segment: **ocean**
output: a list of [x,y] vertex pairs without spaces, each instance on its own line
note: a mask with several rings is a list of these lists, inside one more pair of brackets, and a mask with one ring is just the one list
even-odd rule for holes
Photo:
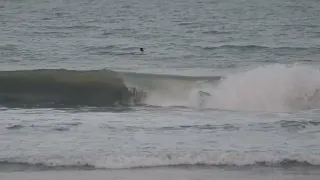
[[117,0],[0,0],[0,180],[32,179],[51,180],[107,179],[160,180],[164,179],[199,180],[276,180],[320,180],[320,2],[316,0],[189,0]]

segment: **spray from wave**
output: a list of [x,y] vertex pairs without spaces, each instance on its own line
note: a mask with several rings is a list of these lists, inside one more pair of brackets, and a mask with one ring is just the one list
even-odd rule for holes
[[219,84],[218,88],[212,90],[213,98],[208,104],[209,107],[226,109],[247,110],[281,111],[291,111],[311,109],[315,109],[320,107],[320,92],[319,94],[320,86],[320,71],[311,67],[294,65],[292,66],[280,65],[280,64],[257,68],[256,69],[243,73],[229,76]]
[[137,84],[148,92],[148,96],[144,101],[145,104],[160,106],[176,106],[199,107],[233,110],[264,111],[296,111],[320,108],[320,70],[311,67],[299,65],[286,65],[276,64],[257,68],[246,72],[243,72],[230,75],[217,81],[217,77],[212,77],[211,82],[208,78],[190,79],[186,80],[170,78],[166,78],[161,80],[156,79],[148,80],[144,79],[144,84]]

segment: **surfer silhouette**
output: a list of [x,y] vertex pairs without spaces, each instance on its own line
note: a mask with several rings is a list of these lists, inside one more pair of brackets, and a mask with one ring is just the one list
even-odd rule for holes
[[211,94],[203,91],[199,91],[199,95],[202,96],[211,96]]
[[202,108],[204,107],[205,103],[205,97],[211,96],[211,94],[207,92],[202,91],[198,91],[200,97],[199,102],[199,107]]
[[141,50],[139,51],[144,52],[144,49],[142,48],[139,49]]

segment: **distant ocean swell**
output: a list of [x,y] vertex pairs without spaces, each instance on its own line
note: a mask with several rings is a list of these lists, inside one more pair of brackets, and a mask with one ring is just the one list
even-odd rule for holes
[[38,70],[4,71],[0,72],[0,105],[7,107],[45,107],[68,106],[103,106],[114,105],[115,103],[126,104],[131,100],[134,95],[137,95],[136,89],[126,87],[123,81],[116,72],[105,70],[80,71],[59,69],[40,69]]
[[223,49],[230,49],[247,50],[276,50],[281,51],[285,50],[292,51],[315,51],[313,52],[319,51],[319,48],[317,47],[285,47],[287,46],[281,47],[270,47],[266,46],[252,45],[220,45],[222,46],[204,47],[200,47],[203,48],[205,50]]
[[251,166],[274,167],[320,167],[320,155],[307,155],[295,154],[280,155],[259,152],[261,153],[205,153],[199,154],[163,155],[155,156],[157,155],[139,156],[121,156],[89,157],[78,157],[74,156],[69,158],[65,157],[54,158],[36,157],[14,158],[0,158],[0,170],[11,169],[33,169],[37,170],[42,169],[75,169],[73,168],[82,169],[120,169],[143,168],[166,167],[186,167],[190,166],[199,167],[218,167],[222,166],[231,167],[246,167]]

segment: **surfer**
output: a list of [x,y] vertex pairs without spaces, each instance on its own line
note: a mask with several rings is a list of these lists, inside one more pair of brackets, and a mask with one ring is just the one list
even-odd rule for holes
[[142,48],[139,49],[141,50],[139,51],[144,52],[144,49]]
[[199,91],[199,95],[202,96],[211,96],[211,94],[203,91]]
[[205,98],[203,97],[210,96],[211,96],[211,94],[203,91],[198,91],[200,97],[199,102],[199,106],[200,108],[204,107],[205,103]]

